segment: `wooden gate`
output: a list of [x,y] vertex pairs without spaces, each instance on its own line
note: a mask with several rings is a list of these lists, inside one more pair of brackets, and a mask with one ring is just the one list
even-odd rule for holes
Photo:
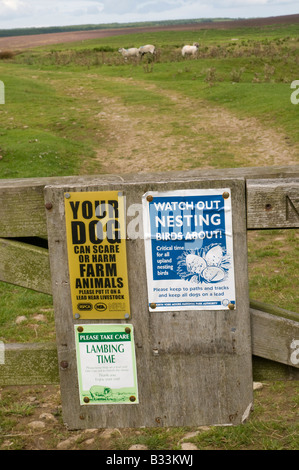
[[[298,313],[264,305],[248,298],[246,231],[270,228],[299,228],[299,167],[284,167],[236,169],[145,175],[72,177],[11,180],[2,180],[0,186],[1,203],[0,212],[0,280],[53,295],[57,340],[56,344],[5,344],[5,361],[0,367],[0,384],[57,383],[59,371],[64,417],[70,428],[117,426],[159,426],[213,424],[237,424],[246,418],[252,403],[252,355],[288,367],[282,372],[285,377],[298,377],[299,350]],[[141,205],[143,196],[149,192],[175,192],[179,190],[210,190],[210,188],[231,190],[236,288],[236,305],[234,309],[206,310],[183,310],[164,312],[153,311],[147,303],[147,279],[145,265],[144,239],[140,237],[127,238],[128,273],[131,309],[129,318],[108,320],[75,318],[71,304],[65,216],[65,194],[116,191],[126,195],[127,209]],[[93,405],[80,403],[79,396],[75,327],[93,324],[102,326],[108,323],[133,326],[138,388],[138,403]],[[36,238],[48,240],[49,249],[27,242]],[[134,210],[126,212],[126,226],[136,217]],[[10,262],[18,256],[18,264]]]

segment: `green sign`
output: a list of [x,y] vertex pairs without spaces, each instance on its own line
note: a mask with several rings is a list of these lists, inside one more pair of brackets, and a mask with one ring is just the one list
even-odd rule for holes
[[135,351],[132,325],[122,324],[106,324],[102,325],[96,324],[85,324],[81,326],[75,325],[75,332],[78,374],[80,401],[81,405],[98,404],[134,404],[138,403],[138,394]]

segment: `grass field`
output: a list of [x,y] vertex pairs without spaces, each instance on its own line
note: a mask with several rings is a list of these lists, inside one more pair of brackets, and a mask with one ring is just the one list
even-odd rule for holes
[[[291,103],[291,83],[299,78],[299,24],[247,28],[176,31],[165,31],[118,36],[83,42],[53,45],[0,56],[0,80],[5,84],[5,104],[0,106],[0,178],[13,178],[158,171],[299,164],[299,149],[298,106]],[[250,293],[251,299],[277,304],[283,308],[298,312],[298,233],[294,230],[252,232],[248,233]],[[0,288],[1,329],[0,340],[9,342],[47,341],[55,338],[52,297],[1,283]],[[157,58],[125,61],[118,52],[119,47],[139,46],[147,43],[156,44]],[[180,51],[182,44],[200,42],[199,53],[197,59],[182,59]],[[210,439],[205,446],[221,447],[221,442],[233,447],[234,433],[228,430],[216,445]],[[267,448],[278,447],[270,438],[272,426],[263,445]],[[15,321],[18,316],[26,316],[25,321],[17,328]],[[298,448],[298,441],[289,445],[286,440],[282,447]],[[194,442],[202,445],[202,437],[195,437]],[[276,432],[287,435],[287,428]]]

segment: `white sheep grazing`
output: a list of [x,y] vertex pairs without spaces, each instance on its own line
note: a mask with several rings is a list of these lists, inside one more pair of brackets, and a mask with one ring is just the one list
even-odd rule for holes
[[129,58],[130,57],[139,57],[139,49],[137,48],[131,48],[127,49],[123,48],[121,48],[117,51],[120,52],[125,59]]
[[198,52],[199,44],[194,42],[192,46],[188,45],[185,45],[182,49],[182,56],[185,57],[185,55],[192,55],[194,57],[197,53]]
[[146,46],[141,46],[139,49],[139,54],[142,56],[148,53],[152,54],[152,55],[156,54],[156,49],[154,45],[144,45]]

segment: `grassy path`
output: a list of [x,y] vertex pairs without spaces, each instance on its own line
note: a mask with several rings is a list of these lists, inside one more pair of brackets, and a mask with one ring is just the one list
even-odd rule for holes
[[[109,127],[108,148],[109,161],[117,172],[138,171],[176,170],[194,168],[214,168],[295,164],[298,160],[298,146],[290,146],[287,138],[283,132],[278,132],[265,126],[257,119],[252,118],[240,119],[232,112],[210,103],[202,99],[195,100],[169,90],[161,90],[155,85],[139,82],[129,83],[129,87],[137,87],[155,94],[158,97],[169,102],[166,110],[162,108],[155,117],[155,108],[146,113],[141,107],[135,111],[115,100],[107,105],[107,111],[100,113],[100,119]],[[97,157],[106,170],[111,166],[105,165],[107,150],[100,149],[97,153]],[[115,80],[119,84],[120,78]]]
[[95,148],[95,160],[84,159],[80,172],[94,171],[104,173],[117,173],[180,170],[194,168],[214,168],[283,165],[298,164],[299,143],[293,143],[283,130],[279,131],[266,125],[259,119],[251,117],[238,117],[236,113],[201,98],[192,98],[171,89],[166,89],[150,82],[117,77],[107,77],[95,74],[81,75],[79,82],[77,78],[57,82],[52,75],[51,82],[52,87],[57,88],[57,83],[64,95],[76,100],[77,104],[74,108],[74,115],[84,115],[84,127]]

